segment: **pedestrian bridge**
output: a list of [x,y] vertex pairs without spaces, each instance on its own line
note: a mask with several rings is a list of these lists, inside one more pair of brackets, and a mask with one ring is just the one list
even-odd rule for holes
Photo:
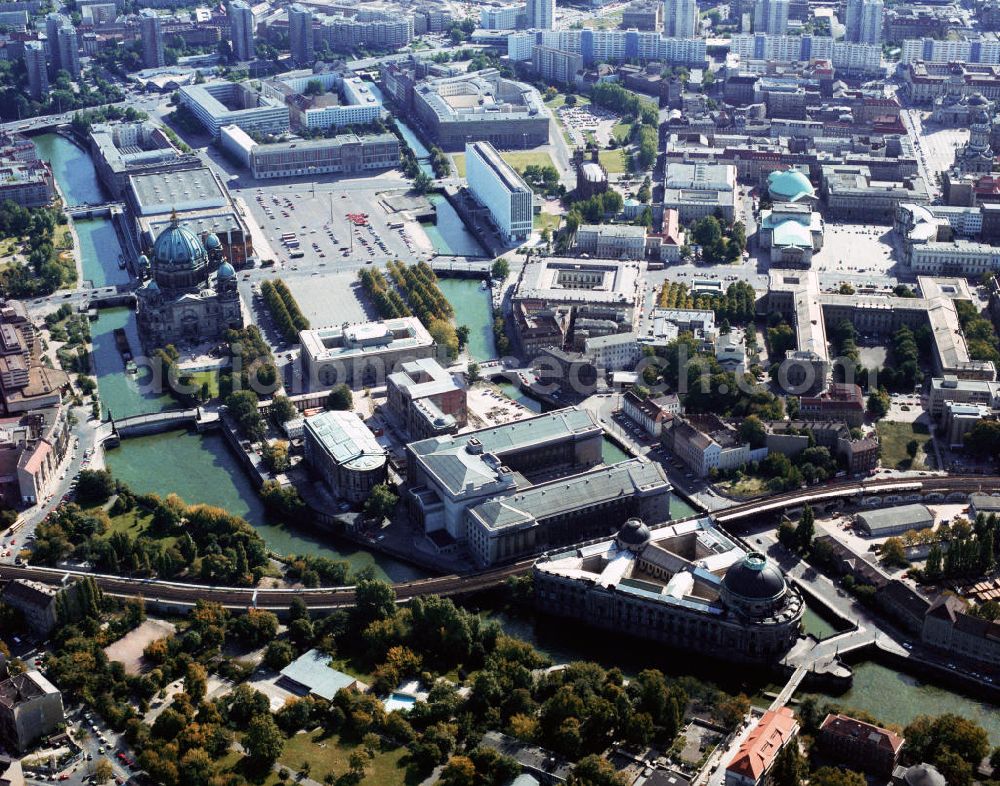
[[110,420],[99,427],[97,435],[97,443],[111,446],[123,438],[153,434],[193,426],[200,432],[218,427],[220,420],[218,412],[206,412],[199,407],[189,409],[177,410]]
[[97,204],[86,203],[78,205],[68,206],[63,210],[67,215],[75,219],[88,219],[102,217],[109,217],[113,210],[124,210],[124,203],[116,202],[107,202],[109,203]]

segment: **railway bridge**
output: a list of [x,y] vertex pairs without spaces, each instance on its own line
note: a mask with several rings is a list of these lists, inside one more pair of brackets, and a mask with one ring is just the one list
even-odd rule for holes
[[[97,574],[85,571],[29,566],[1,565],[0,582],[21,578],[56,585],[85,576],[93,576],[105,594],[118,598],[140,597],[161,608],[183,612],[193,607],[198,599],[214,601],[233,611],[254,607],[284,613],[293,597],[299,596],[313,611],[321,612],[353,606],[354,586],[282,589],[216,587],[159,580]],[[889,480],[845,481],[807,490],[799,490],[741,504],[712,514],[721,526],[736,526],[757,516],[770,515],[800,508],[806,504],[817,506],[858,502],[863,505],[880,501],[961,501],[973,492],[1000,493],[1000,476],[953,475]],[[535,559],[526,560],[469,574],[454,574],[400,583],[394,586],[399,603],[423,595],[461,595],[496,587],[511,577],[529,572]],[[192,417],[189,411],[183,411],[175,416]]]

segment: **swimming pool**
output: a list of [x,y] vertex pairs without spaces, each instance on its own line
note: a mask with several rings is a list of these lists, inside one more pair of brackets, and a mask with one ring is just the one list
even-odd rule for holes
[[413,707],[417,700],[415,697],[400,693],[394,692],[391,696],[384,700],[384,708],[386,712],[396,711],[407,712]]

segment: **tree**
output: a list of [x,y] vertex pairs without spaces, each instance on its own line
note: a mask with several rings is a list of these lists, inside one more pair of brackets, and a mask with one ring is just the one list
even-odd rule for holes
[[760,418],[754,415],[750,415],[743,420],[739,428],[739,437],[741,441],[750,443],[751,449],[762,447],[764,445],[766,436],[766,430]]
[[810,786],[866,786],[866,779],[860,772],[833,766],[825,766],[816,770],[809,778]]
[[591,754],[581,759],[574,767],[567,781],[567,786],[624,786],[627,782],[624,775],[618,773],[608,761],[596,755]]
[[470,328],[466,325],[459,325],[456,329],[456,335],[458,339],[460,348],[464,348],[468,343],[470,335]]
[[815,532],[815,520],[814,513],[810,505],[806,504],[803,509],[801,517],[796,529],[796,540],[798,545],[801,550],[806,551],[810,549]]
[[295,419],[299,416],[299,412],[289,398],[283,395],[275,395],[272,400],[270,412],[272,418],[277,424],[282,424]]
[[113,768],[110,761],[106,758],[102,757],[96,761],[94,768],[94,776],[98,784],[102,784],[111,780],[114,775]]
[[419,194],[424,194],[428,192],[433,185],[433,178],[422,170],[419,170],[413,180],[413,189]]
[[243,743],[247,751],[251,765],[260,771],[270,768],[279,757],[284,747],[284,737],[269,712],[253,717],[249,724]]
[[496,259],[495,259],[491,267],[491,277],[500,280],[506,279],[509,274],[509,263],[505,258],[501,257]]
[[880,419],[890,412],[891,400],[887,391],[883,388],[880,388],[870,394],[867,401],[867,410],[875,420]]
[[716,708],[715,716],[722,725],[731,730],[739,726],[749,713],[751,706],[751,701],[744,693],[734,696],[728,696],[719,702]]
[[427,329],[436,344],[447,351],[448,357],[452,359],[458,356],[459,344],[455,327],[445,320],[436,318],[431,320]]
[[473,361],[468,364],[466,376],[468,383],[471,385],[478,381],[481,377],[479,364]]
[[799,786],[803,768],[803,762],[798,747],[797,739],[793,738],[790,743],[785,745],[777,755],[773,768],[773,780],[774,786]]
[[909,565],[909,561],[906,559],[904,547],[902,539],[895,537],[890,537],[884,542],[880,551],[880,557],[887,565],[894,566],[905,567]]
[[340,384],[331,390],[326,400],[325,407],[328,410],[348,411],[353,409],[353,396],[349,387],[345,384]]
[[106,470],[85,470],[80,471],[76,494],[77,501],[84,506],[99,504],[106,502],[115,491],[115,483],[111,473]]
[[284,640],[273,640],[268,645],[264,657],[264,662],[267,667],[274,671],[279,671],[287,666],[294,658],[295,653],[290,643]]
[[398,496],[387,482],[373,487],[368,498],[365,502],[364,510],[366,514],[381,521],[391,516],[399,500]]
[[438,783],[444,786],[476,786],[477,780],[476,768],[471,759],[466,756],[453,756],[448,762],[442,772]]
[[396,596],[393,587],[386,582],[376,579],[361,579],[357,584],[355,590],[355,605],[354,616],[359,622],[362,628],[374,621],[387,619],[393,616],[396,609],[395,604]]

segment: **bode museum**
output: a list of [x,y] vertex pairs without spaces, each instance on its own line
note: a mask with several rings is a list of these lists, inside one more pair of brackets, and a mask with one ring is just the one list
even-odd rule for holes
[[804,602],[796,590],[787,584],[779,569],[758,552],[747,553],[704,518],[668,524],[652,529],[638,519],[629,519],[614,538],[547,555],[534,564],[535,605],[543,612],[574,618],[594,626],[727,660],[762,663],[772,662],[785,654],[800,636]]
[[183,342],[196,343],[219,340],[227,329],[244,327],[245,321],[237,284],[237,274],[232,265],[224,259],[220,240],[209,232],[203,240],[180,223],[175,215],[168,226],[155,239],[150,257],[140,256],[138,267],[142,284],[137,290],[137,320],[143,343],[150,349]]

